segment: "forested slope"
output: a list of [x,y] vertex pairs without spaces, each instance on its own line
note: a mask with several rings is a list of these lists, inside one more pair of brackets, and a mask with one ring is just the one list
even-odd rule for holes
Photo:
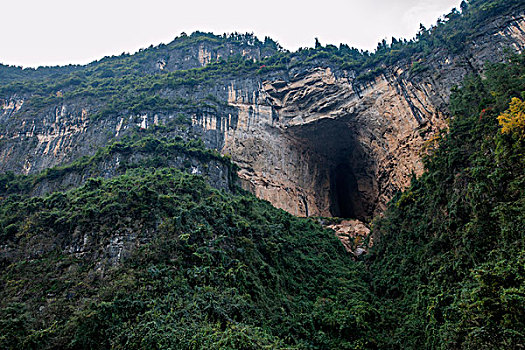
[[489,67],[484,78],[472,75],[453,94],[450,107],[454,116],[450,122],[450,130],[429,146],[425,174],[412,182],[411,187],[394,199],[384,217],[376,222],[374,232],[377,241],[372,254],[368,258],[373,279],[371,286],[376,296],[382,320],[378,328],[384,331],[381,337],[384,348],[410,347],[417,348],[422,345],[426,348],[516,349],[525,347],[525,123],[525,55],[512,58],[507,64],[496,64]]
[[[415,39],[380,43],[374,54],[347,47],[329,45],[289,52],[270,39],[260,41],[252,35],[218,36],[202,33],[179,37],[172,43],[94,62],[90,65],[28,69],[0,66],[2,110],[0,129],[0,146],[5,149],[4,169],[16,171],[0,174],[0,348],[5,349],[436,349],[523,349],[525,345],[525,56],[508,53],[504,62],[489,64],[484,71],[466,47],[485,45],[476,31],[494,19],[507,24],[509,17],[523,9],[522,1],[471,0],[429,29],[422,28]],[[356,93],[350,98],[360,102],[359,90],[383,76],[395,91],[389,64],[403,62],[403,76],[426,86],[423,77],[439,79],[431,71],[456,54],[468,69],[457,66],[449,72],[474,72],[453,93],[440,113],[449,114],[448,129],[428,140],[421,151],[426,171],[391,201],[387,210],[373,222],[369,253],[356,258],[347,253],[332,231],[319,226],[317,219],[295,217],[240,189],[236,180],[236,165],[206,144],[207,139],[192,119],[229,116],[236,129],[241,110],[252,116],[254,109],[234,98],[233,82],[241,86],[272,79],[276,91],[291,82],[289,75],[304,77],[328,68],[341,75],[347,70]],[[200,61],[199,46],[205,42],[214,61]],[[412,132],[425,135],[432,120],[425,121]],[[424,57],[432,53],[436,66],[430,70]],[[251,142],[255,153],[264,151],[264,146]],[[25,169],[25,159],[39,166]],[[323,130],[326,140],[330,138],[331,127]],[[270,124],[275,111],[268,104]],[[344,118],[360,114],[357,107]],[[143,127],[149,113],[154,121]],[[319,137],[321,130],[312,128],[312,135]],[[333,77],[322,75],[320,81]]]
[[523,55],[488,68],[485,78],[471,77],[452,96],[450,129],[427,148],[426,173],[393,200],[385,215],[373,226],[374,246],[361,261],[353,261],[333,235],[308,219],[295,218],[244,192],[223,192],[210,188],[202,177],[163,167],[131,167],[123,174],[110,179],[92,179],[79,188],[42,197],[29,197],[25,190],[30,181],[20,177],[3,178],[4,196],[0,205],[0,226],[2,230],[0,340],[3,348],[332,348],[435,348],[518,349],[524,345],[525,267],[524,238],[525,226],[524,121],[525,59]]
[[355,264],[332,233],[309,220],[296,218],[247,194],[230,194],[211,189],[201,177],[166,168],[131,170],[110,180],[92,179],[78,189],[41,198],[25,198],[15,195],[1,201],[0,224],[2,228],[2,269],[0,295],[0,344],[2,348],[178,348],[349,348],[363,345],[371,328],[368,321],[373,315],[365,281],[361,276],[359,264]]

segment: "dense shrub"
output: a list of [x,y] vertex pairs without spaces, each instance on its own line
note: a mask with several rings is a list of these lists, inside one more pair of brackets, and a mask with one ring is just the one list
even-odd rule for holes
[[[248,349],[271,348],[353,348],[373,343],[371,323],[375,317],[360,264],[353,262],[333,234],[307,219],[296,218],[248,194],[226,194],[210,188],[202,178],[170,169],[145,170],[137,169],[110,180],[94,179],[77,189],[64,193],[55,193],[43,198],[7,197],[0,204],[1,242],[5,248],[0,294],[0,321],[6,331],[0,339],[1,348],[23,348],[33,346],[40,348],[239,348]],[[126,249],[115,252],[112,243],[131,240]]]
[[523,258],[525,253],[525,144],[520,130],[509,132],[498,124],[498,114],[513,113],[517,98],[525,89],[525,56],[521,55],[504,64],[496,64],[489,67],[485,79],[470,76],[461,87],[455,90],[451,99],[451,109],[454,115],[448,133],[443,136],[438,147],[426,161],[426,173],[420,178],[413,181],[412,186],[394,200],[383,218],[375,222],[374,233],[379,241],[369,259],[373,280],[372,284],[381,318],[378,328],[382,330],[380,348],[418,347],[435,348],[516,349],[525,346],[525,267]]

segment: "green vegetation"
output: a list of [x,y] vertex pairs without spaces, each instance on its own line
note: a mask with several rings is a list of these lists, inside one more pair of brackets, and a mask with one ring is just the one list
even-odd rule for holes
[[[226,193],[210,188],[203,178],[165,167],[137,167],[106,181],[95,177],[78,189],[32,198],[19,195],[24,191],[4,191],[0,206],[1,275],[0,280],[0,348],[125,348],[200,349],[204,348],[275,349],[355,349],[456,348],[501,349],[521,348],[525,343],[525,142],[520,127],[503,133],[497,116],[515,111],[516,97],[525,92],[525,54],[487,68],[486,78],[469,77],[451,98],[452,119],[449,130],[425,159],[427,172],[393,200],[384,217],[374,222],[375,245],[361,261],[353,261],[330,231],[323,230],[314,220],[296,218],[244,192]],[[99,152],[93,159],[116,150],[120,152],[145,150],[160,154],[180,144],[155,139],[153,133],[117,143]],[[21,178],[4,175],[1,187],[20,189]],[[51,176],[57,169],[36,176]]]
[[[169,348],[179,349],[224,348],[258,349],[263,348],[356,348],[371,342],[371,322],[374,318],[360,264],[353,263],[333,234],[307,219],[298,219],[248,194],[230,195],[211,189],[201,178],[170,169],[147,170],[137,169],[110,180],[93,179],[81,188],[40,198],[23,199],[13,196],[3,200],[0,207],[1,242],[3,246],[0,297],[0,348],[114,348],[118,349]],[[133,232],[132,237],[121,238],[126,249],[119,251],[111,245],[118,237]],[[115,264],[118,255],[122,263]]]
[[485,79],[470,76],[461,88],[455,90],[451,100],[451,110],[454,115],[449,132],[442,136],[438,147],[426,161],[427,171],[420,179],[414,180],[411,187],[394,199],[384,218],[374,224],[374,234],[377,238],[373,253],[367,257],[373,278],[372,285],[381,319],[375,328],[380,330],[379,349],[414,348],[517,349],[525,346],[525,145],[521,129],[503,133],[497,117],[511,106],[511,112],[518,96],[525,92],[525,56],[521,55],[504,64],[497,64],[488,68]]
[[[170,126],[156,126],[113,142],[107,146],[100,149],[91,157],[86,156],[64,165],[46,169],[40,173],[28,176],[16,175],[11,172],[0,174],[0,198],[14,194],[27,195],[40,182],[57,180],[71,173],[76,173],[95,177],[102,176],[100,167],[103,162],[111,159],[116,154],[123,156],[118,168],[119,173],[128,169],[144,167],[149,168],[167,167],[170,160],[177,156],[184,156],[188,159],[196,159],[206,163],[212,160],[220,161],[229,168],[230,176],[234,176],[236,167],[229,159],[220,155],[217,151],[206,148],[201,139],[194,139],[184,140],[179,136],[169,139],[165,136],[159,136],[167,132]],[[144,159],[126,162],[126,156],[139,155],[145,155]]]
[[[254,75],[263,78],[268,74],[274,74],[295,68],[306,68],[316,66],[324,66],[356,72],[356,84],[371,82],[379,75],[385,73],[385,67],[404,60],[411,61],[415,58],[424,58],[437,50],[447,50],[452,53],[462,52],[465,44],[478,32],[479,28],[496,16],[512,13],[522,6],[521,0],[471,0],[461,4],[460,10],[454,9],[429,29],[422,26],[416,37],[411,40],[392,38],[391,43],[383,40],[373,53],[352,48],[345,44],[323,46],[317,41],[314,48],[301,48],[295,52],[284,51],[277,43],[269,38],[261,41],[252,34],[233,34],[220,36],[209,33],[196,32],[189,36],[183,34],[170,43],[144,49],[133,55],[123,53],[119,56],[103,58],[86,66],[46,67],[35,69],[22,69],[18,67],[0,66],[0,98],[23,97],[29,98],[23,109],[28,114],[70,100],[85,100],[92,106],[101,106],[92,112],[94,118],[105,117],[120,113],[138,114],[154,111],[193,111],[206,106],[218,107],[205,99],[187,100],[187,91],[194,92],[205,86],[209,87],[232,78]],[[208,44],[210,49],[218,51],[226,49],[227,55],[200,68],[183,66],[183,58],[196,58],[198,46]],[[247,59],[241,55],[244,49],[257,49],[262,56],[257,60]],[[414,61],[409,72],[416,74],[426,70],[425,64]],[[174,62],[175,66],[159,71],[154,65],[160,62]],[[200,67],[200,63],[194,62],[193,67]]]
[[[266,64],[272,68],[276,68],[271,57],[262,63],[246,59],[240,55],[243,48],[257,47],[265,57],[283,50],[270,37],[261,42],[252,34],[235,34],[220,36],[198,32],[189,36],[182,35],[169,44],[143,50],[133,55],[125,54],[115,57],[107,57],[86,66],[46,67],[35,69],[25,69],[0,65],[0,98],[8,99],[14,97],[25,98],[26,102],[21,113],[30,115],[67,101],[82,101],[91,107],[90,115],[95,119],[121,114],[129,114],[173,112],[192,113],[206,111],[214,112],[219,107],[224,107],[225,102],[212,95],[188,100],[186,90],[194,92],[202,85],[213,85],[226,79],[261,72],[261,66]],[[171,60],[175,62],[183,58],[196,56],[195,45],[208,42],[215,51],[231,47],[234,53],[200,68],[175,67],[170,71],[160,71],[154,67],[158,60],[167,60],[172,53],[176,56]],[[183,93],[172,93],[181,89]]]
[[[188,126],[187,114],[229,108],[215,95],[187,98],[204,85],[213,86],[238,76],[276,74],[281,70],[322,65],[355,71],[359,82],[368,82],[384,72],[383,65],[410,58],[410,75],[424,74],[428,66],[416,59],[435,50],[461,51],[465,42],[492,16],[513,12],[522,2],[515,0],[470,0],[429,29],[421,28],[416,40],[381,42],[373,54],[345,46],[322,45],[289,53],[269,38],[262,42],[252,35],[217,36],[204,33],[183,35],[170,44],[100,60],[84,67],[46,68],[31,70],[0,66],[0,98],[27,97],[22,113],[31,113],[65,101],[79,100],[97,108],[90,111],[93,118],[153,112],[181,113],[171,124],[137,132],[100,149],[95,155],[30,176],[0,174],[0,348],[5,349],[395,349],[517,349],[525,347],[525,139],[524,134],[525,54],[488,67],[483,77],[471,76],[453,91],[449,107],[453,115],[447,132],[428,142],[425,173],[394,198],[384,216],[373,223],[374,245],[367,255],[354,262],[334,236],[311,219],[296,218],[236,188],[228,193],[211,188],[202,177],[168,167],[169,160],[178,156],[233,165],[217,153],[206,149],[202,141],[175,135]],[[186,50],[203,43],[220,48],[254,46],[269,54],[255,62],[235,54],[201,68],[176,67],[171,71],[152,71],[150,65],[176,49]],[[30,198],[31,190],[42,182],[60,179],[74,172],[93,176],[76,189]],[[100,179],[97,165],[115,155],[146,155],[139,160],[122,164],[120,172],[110,179]]]

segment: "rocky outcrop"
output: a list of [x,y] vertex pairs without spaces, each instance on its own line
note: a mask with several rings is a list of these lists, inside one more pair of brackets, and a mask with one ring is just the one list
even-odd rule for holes
[[[89,128],[89,120],[87,110],[75,102],[53,107],[36,118],[19,118],[17,113],[24,105],[24,99],[3,100],[3,112],[0,116],[0,122],[4,127],[0,137],[0,158],[4,160],[1,165],[2,170],[12,170],[19,173],[28,174],[33,169],[42,169],[72,160],[68,155],[75,149],[85,149],[91,144],[80,142],[78,135],[88,135],[94,140],[102,138],[107,142],[107,135],[99,135]],[[89,154],[87,149],[84,154]]]
[[[255,76],[225,77],[210,84],[189,88],[181,87],[161,91],[163,95],[203,100],[210,95],[219,102],[215,108],[190,112],[186,110],[138,115],[116,115],[101,119],[91,119],[97,108],[85,100],[67,100],[36,115],[32,113],[23,96],[13,96],[3,101],[0,113],[0,170],[21,173],[32,173],[88,155],[114,138],[120,138],[134,131],[168,124],[183,114],[191,121],[191,127],[181,127],[166,134],[169,138],[175,134],[185,138],[201,137],[208,147],[230,156],[239,167],[238,175],[243,187],[294,215],[354,217],[366,221],[384,210],[386,204],[395,192],[409,185],[411,177],[423,171],[420,152],[425,142],[446,126],[447,106],[451,87],[460,83],[467,74],[481,72],[485,62],[503,60],[507,48],[522,50],[525,43],[525,17],[522,13],[483,24],[479,33],[460,54],[440,49],[426,55],[406,58],[390,66],[382,66],[375,78],[365,82],[357,78],[360,72],[342,70],[321,59],[316,65],[280,69]],[[156,59],[143,61],[144,72],[168,71],[202,66],[218,60],[225,55],[242,55],[256,60],[263,56],[271,54],[272,50],[246,44],[220,45],[207,38],[187,48],[176,43],[161,47],[151,55]]]
[[212,187],[222,190],[229,191],[234,188],[230,169],[226,163],[217,159],[200,159],[184,152],[173,152],[163,159],[156,154],[150,154],[144,151],[134,151],[132,152],[115,152],[83,166],[73,166],[55,169],[46,176],[41,176],[36,178],[29,194],[33,196],[42,196],[57,191],[63,191],[83,185],[91,178],[110,178],[124,174],[127,170],[142,167],[169,167],[184,170],[193,175],[203,176]]
[[[262,43],[258,43],[258,39],[254,36],[249,34],[231,34],[230,36],[234,40],[223,41],[221,38],[209,33],[201,33],[197,32],[190,36],[182,35],[169,44],[151,48],[149,52],[144,51],[138,52],[138,60],[143,62],[140,66],[141,70],[147,73],[154,73],[198,68],[236,55],[255,61],[273,55],[279,49],[275,42],[271,41]],[[143,55],[145,59],[141,60]]]
[[367,252],[369,248],[373,245],[372,237],[369,238],[370,232],[370,228],[368,227],[362,222],[358,220],[343,220],[340,222],[326,225],[327,228],[334,230],[335,234],[340,240],[347,251],[355,256],[359,256]]
[[296,215],[317,216],[336,216],[369,218],[382,210],[395,191],[408,185],[412,172],[420,173],[422,169],[418,153],[426,139],[445,126],[443,113],[430,101],[431,90],[427,85],[405,80],[401,68],[390,75],[384,75],[357,91],[352,84],[352,79],[344,76],[338,77],[328,68],[316,68],[285,81],[263,82],[259,90],[249,93],[230,87],[229,105],[236,106],[238,122],[235,128],[222,129],[220,120],[195,119],[193,123],[207,133],[219,129],[225,134],[221,151],[231,156],[241,169],[239,175],[246,187],[259,196]]
[[[525,16],[521,15],[491,23],[483,35],[469,45],[464,55],[452,54],[443,49],[427,57],[417,57],[383,69],[383,73],[364,85],[354,78],[355,72],[338,71],[319,67],[277,79],[260,82],[257,90],[245,90],[234,85],[229,88],[229,104],[239,110],[239,123],[235,128],[221,129],[217,121],[205,124],[202,120],[194,120],[195,124],[207,131],[220,129],[224,136],[224,142],[220,147],[222,152],[230,155],[241,168],[239,175],[246,187],[259,196],[296,215],[307,216],[331,216],[354,217],[367,220],[383,211],[388,201],[395,192],[408,186],[412,175],[420,175],[423,170],[420,155],[424,143],[446,127],[447,107],[451,87],[460,83],[467,74],[481,71],[485,62],[497,61],[505,58],[505,48],[523,49],[525,34],[522,30]],[[414,62],[424,65],[424,69],[414,72]]]

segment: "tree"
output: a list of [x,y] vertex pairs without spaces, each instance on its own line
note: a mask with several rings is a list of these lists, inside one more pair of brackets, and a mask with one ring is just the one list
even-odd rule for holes
[[520,135],[520,138],[525,136],[525,102],[518,98],[514,97],[511,101],[507,110],[502,114],[498,118],[499,123],[502,127],[501,132],[504,134],[509,134],[516,133]]
[[461,13],[464,14],[465,14],[468,9],[468,5],[469,6],[467,2],[463,0],[460,5]]

